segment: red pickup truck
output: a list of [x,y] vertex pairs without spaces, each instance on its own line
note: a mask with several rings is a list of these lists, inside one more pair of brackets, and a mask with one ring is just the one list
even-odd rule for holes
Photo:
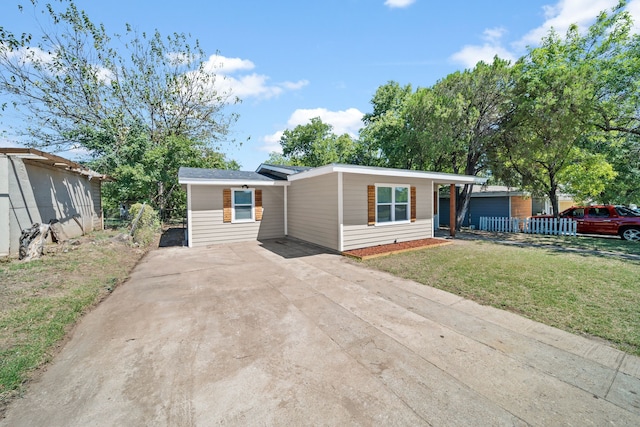
[[[560,218],[571,218],[577,222],[577,232],[583,234],[591,234],[620,235],[623,239],[633,241],[640,241],[640,214],[623,206],[606,205],[583,206],[572,207],[560,213]],[[548,215],[539,215],[532,218],[551,218],[554,216]]]

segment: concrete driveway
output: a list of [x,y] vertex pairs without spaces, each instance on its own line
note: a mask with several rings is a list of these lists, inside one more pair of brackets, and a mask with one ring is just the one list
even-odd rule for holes
[[640,360],[603,344],[570,334],[438,290],[367,269],[337,255],[325,253],[312,246],[285,240],[214,246],[202,249],[164,248],[152,251],[135,269],[130,280],[81,321],[70,340],[39,381],[31,384],[24,398],[13,402],[0,426],[243,425],[640,425]]

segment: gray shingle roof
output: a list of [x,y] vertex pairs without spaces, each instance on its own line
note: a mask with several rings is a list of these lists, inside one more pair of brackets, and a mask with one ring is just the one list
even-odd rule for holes
[[212,169],[181,167],[178,173],[179,179],[194,180],[237,180],[260,181],[270,182],[275,180],[252,171],[238,171],[234,170]]

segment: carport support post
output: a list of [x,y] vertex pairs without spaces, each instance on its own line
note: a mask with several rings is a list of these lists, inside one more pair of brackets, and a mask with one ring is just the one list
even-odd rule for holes
[[455,238],[456,228],[456,188],[455,184],[450,184],[450,222],[449,220],[450,227],[450,236]]

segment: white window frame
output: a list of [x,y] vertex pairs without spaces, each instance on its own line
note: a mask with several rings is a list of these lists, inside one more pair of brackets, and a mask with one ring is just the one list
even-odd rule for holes
[[[251,188],[231,188],[232,210],[232,223],[248,223],[255,222],[255,189]],[[235,192],[238,191],[244,192],[249,191],[251,192],[251,219],[236,219],[236,211]],[[240,204],[237,206],[248,206],[248,204]]]
[[[411,184],[398,184],[376,183],[375,186],[375,221],[376,226],[382,226],[402,224],[411,224]],[[391,215],[392,219],[391,221],[379,222],[378,219],[378,187],[388,187],[392,188],[392,202],[390,203],[391,209]],[[395,188],[399,188],[399,187],[407,189],[407,219],[395,221],[395,208],[396,204],[395,199]]]

